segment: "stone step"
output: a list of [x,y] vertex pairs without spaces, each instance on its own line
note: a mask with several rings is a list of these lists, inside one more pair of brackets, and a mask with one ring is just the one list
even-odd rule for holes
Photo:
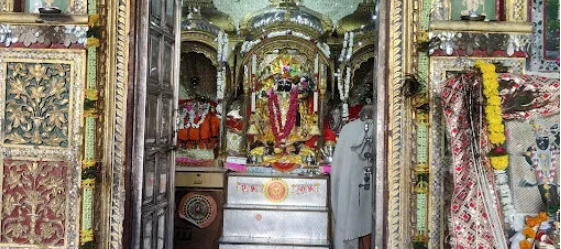
[[306,249],[315,248],[328,249],[330,244],[328,239],[287,239],[271,238],[267,238],[233,237],[221,237],[219,241],[219,248],[222,249],[290,249]]
[[274,174],[270,175],[255,175],[236,173],[230,173],[227,178],[228,186],[227,203],[232,204],[259,205],[303,206],[316,206],[323,207],[327,206],[328,194],[328,177],[323,175],[311,176],[283,175]]
[[297,207],[292,207],[288,209],[274,208],[270,206],[253,206],[253,208],[244,208],[240,205],[236,206],[228,203],[228,207],[224,209],[223,236],[228,237],[245,237],[276,238],[283,239],[287,238],[296,239],[328,239],[328,220],[329,218],[327,208]]

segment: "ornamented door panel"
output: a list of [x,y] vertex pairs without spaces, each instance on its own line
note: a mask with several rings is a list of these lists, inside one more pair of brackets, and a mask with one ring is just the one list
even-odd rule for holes
[[134,116],[132,166],[133,187],[132,248],[156,248],[160,249],[172,247],[173,211],[174,196],[173,191],[174,170],[173,157],[175,121],[174,112],[176,100],[176,92],[177,78],[174,74],[178,61],[174,53],[179,45],[176,41],[179,36],[177,26],[181,1],[169,0],[143,0],[139,6],[139,15],[137,38],[137,53],[134,101]]
[[37,248],[77,248],[79,236],[79,210],[80,197],[79,193],[81,169],[80,159],[82,150],[85,66],[86,52],[79,50],[31,49],[0,49],[0,248],[14,248],[18,247]]

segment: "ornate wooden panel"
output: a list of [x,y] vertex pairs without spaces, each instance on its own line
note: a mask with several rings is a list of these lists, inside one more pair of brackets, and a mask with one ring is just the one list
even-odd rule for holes
[[9,160],[3,162],[3,175],[2,214],[1,218],[2,232],[0,239],[1,243],[34,244],[49,246],[64,246],[65,238],[66,212],[65,207],[70,200],[67,196],[66,173],[67,163],[60,161],[51,162],[47,161]]
[[85,50],[13,49],[0,49],[0,176],[1,209],[0,222],[0,247],[76,248],[78,237],[78,224],[79,202],[78,190],[80,182],[80,149],[82,145],[82,122],[85,70]]

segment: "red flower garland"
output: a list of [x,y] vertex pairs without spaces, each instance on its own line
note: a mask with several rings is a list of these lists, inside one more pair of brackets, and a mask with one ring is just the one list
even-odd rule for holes
[[[287,114],[287,118],[284,126],[282,125],[281,116],[281,112],[280,107],[278,101],[278,97],[276,93],[272,91],[269,95],[268,109],[272,119],[271,123],[273,135],[274,135],[276,144],[283,139],[285,139],[290,133],[295,123],[296,119],[296,111],[298,104],[298,95],[297,88],[293,86],[291,90],[289,104],[289,109]],[[276,125],[278,121],[278,126]]]

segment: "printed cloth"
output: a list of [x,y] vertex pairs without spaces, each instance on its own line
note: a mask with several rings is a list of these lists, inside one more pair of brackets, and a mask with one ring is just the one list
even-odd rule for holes
[[[452,248],[459,249],[486,249],[495,248],[495,240],[492,229],[493,225],[485,209],[481,183],[478,179],[473,148],[473,132],[481,130],[476,127],[470,127],[469,112],[464,86],[473,83],[467,74],[448,80],[441,89],[440,93],[443,109],[443,114],[446,120],[452,158],[451,173],[453,177],[454,188],[452,192],[450,209],[451,213],[450,231]],[[482,145],[487,144],[483,140]],[[494,204],[491,208],[497,208]],[[480,122],[472,122],[476,124]]]
[[[559,90],[560,84],[559,79],[555,79],[538,76],[529,75],[511,74],[504,73],[499,75],[499,81],[501,88],[500,94],[502,98],[503,116],[504,120],[521,119],[538,118],[543,116],[547,116],[559,113],[560,101],[560,94]],[[530,101],[523,102],[530,93],[534,98]],[[518,107],[514,108],[513,104],[517,100]]]

